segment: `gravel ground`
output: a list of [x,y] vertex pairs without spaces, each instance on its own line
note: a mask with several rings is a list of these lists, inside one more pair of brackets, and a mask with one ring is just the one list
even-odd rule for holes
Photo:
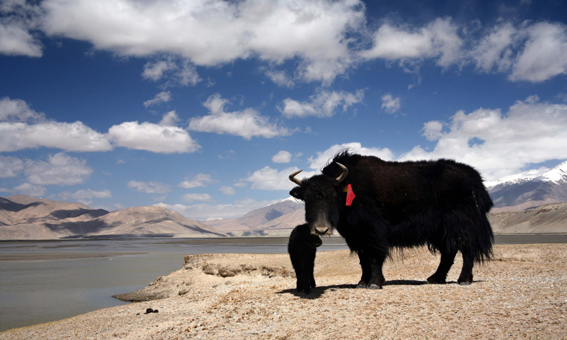
[[317,256],[315,276],[318,286],[309,296],[295,295],[295,280],[288,255],[219,254],[187,256],[183,268],[153,282],[141,291],[121,295],[122,299],[143,300],[132,304],[100,310],[60,321],[0,332],[0,339],[455,339],[567,339],[567,244],[544,244],[540,245],[500,245],[495,247],[495,260],[475,267],[475,282],[467,287],[456,284],[462,263],[458,259],[448,277],[449,283],[444,285],[427,285],[425,279],[437,269],[438,257],[423,249],[413,249],[395,253],[383,268],[387,281],[383,290],[353,289],[360,276],[358,260],[347,251],[320,252]]

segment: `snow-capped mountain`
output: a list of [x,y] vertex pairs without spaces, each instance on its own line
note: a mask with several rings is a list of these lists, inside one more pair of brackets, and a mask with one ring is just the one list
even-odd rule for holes
[[545,204],[567,202],[567,161],[562,163],[550,170],[546,169],[531,170],[523,173],[504,177],[498,180],[484,182],[495,204],[496,211],[509,210],[521,210]]

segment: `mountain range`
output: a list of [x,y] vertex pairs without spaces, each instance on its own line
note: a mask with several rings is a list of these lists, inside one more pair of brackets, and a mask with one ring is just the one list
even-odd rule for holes
[[[304,223],[304,206],[303,202],[290,198],[250,212],[238,218],[200,222],[189,219],[176,212],[157,206],[128,208],[110,212],[100,209],[92,209],[80,203],[62,202],[25,196],[0,197],[0,240],[25,239],[96,238],[121,237],[215,237],[288,236],[296,225]],[[497,233],[567,233],[567,202],[567,181],[567,161],[549,170],[534,170],[492,181],[484,182],[495,204],[489,216],[493,229]]]
[[513,211],[519,211],[547,204],[556,203],[567,202],[567,162],[563,162],[550,170],[533,170],[515,175],[504,177],[498,180],[484,182],[495,204],[492,212]]
[[155,237],[222,237],[227,235],[216,231],[203,223],[191,220],[177,213],[159,206],[141,207],[134,207],[110,212],[100,209],[92,209],[80,203],[61,202],[18,195],[19,196],[0,197],[0,240],[29,239],[99,238],[136,237],[150,236]]

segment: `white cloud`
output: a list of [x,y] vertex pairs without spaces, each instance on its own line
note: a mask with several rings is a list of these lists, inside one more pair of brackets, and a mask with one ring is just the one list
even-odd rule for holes
[[5,97],[0,100],[0,152],[4,152],[15,151],[28,148],[47,147],[61,149],[67,151],[107,151],[113,148],[103,135],[86,126],[81,122],[67,123],[63,123],[51,121],[46,121],[43,113],[39,113],[31,109],[24,100],[12,99]]
[[22,160],[16,157],[9,157],[0,156],[0,178],[8,178],[17,176],[24,168],[24,164]]
[[295,84],[294,83],[293,79],[292,79],[283,71],[282,71],[269,70],[265,72],[266,76],[276,84],[282,87],[293,88]]
[[290,152],[283,150],[282,150],[272,157],[272,161],[276,163],[289,163],[291,160],[292,155]]
[[381,108],[385,110],[387,113],[392,114],[400,110],[401,106],[401,101],[399,97],[394,97],[394,96],[390,94],[385,94],[387,95],[382,96],[382,103]]
[[39,39],[30,32],[38,27],[39,23],[39,12],[37,6],[27,4],[25,1],[13,0],[3,0],[0,4],[0,54],[16,56],[38,57],[42,57],[42,45]]
[[310,157],[309,160],[310,164],[310,168],[318,171],[325,167],[334,156],[338,153],[346,149],[347,149],[353,153],[357,153],[363,155],[370,155],[375,156],[387,161],[393,160],[393,153],[389,149],[385,148],[370,148],[362,147],[361,143],[355,142],[348,143],[333,145],[328,149],[322,152],[317,152],[316,157]]
[[153,194],[164,194],[168,193],[172,190],[169,185],[159,182],[148,182],[136,181],[132,180],[128,182],[128,188],[139,192]]
[[524,101],[520,101],[509,108],[508,112],[504,114],[498,109],[479,109],[467,114],[462,111],[457,112],[451,119],[447,131],[443,131],[443,124],[439,122],[429,122],[424,125],[424,135],[428,140],[437,141],[433,151],[427,151],[418,146],[400,158],[401,160],[414,159],[426,159],[451,158],[471,165],[479,169],[485,178],[490,180],[520,172],[525,166],[555,159],[565,159],[565,145],[567,145],[567,104],[558,104],[540,103],[536,97],[531,97]]
[[[306,79],[328,81],[345,70],[350,62],[346,34],[359,28],[365,22],[363,2],[356,0],[322,1],[255,1],[251,0],[228,2],[219,0],[134,2],[127,0],[74,1],[58,0],[46,0],[41,4],[45,11],[44,30],[49,35],[89,41],[98,49],[111,50],[127,56],[147,56],[163,53],[171,53],[190,60],[194,65],[205,66],[217,65],[256,56],[262,60],[278,63],[299,58],[302,63]],[[159,72],[154,77],[158,78]]]
[[197,151],[200,147],[196,141],[184,130],[178,127],[157,125],[152,123],[144,122],[140,124],[137,122],[125,122],[119,125],[115,125],[110,128],[107,135],[110,140],[117,146],[140,150],[144,150],[159,153],[180,153],[193,152]]
[[258,201],[251,199],[242,199],[229,204],[220,204],[216,205],[212,204],[202,203],[190,205],[178,204],[170,204],[160,203],[155,205],[162,206],[177,212],[190,219],[203,221],[208,219],[231,218],[239,217],[253,210],[267,206],[277,202],[275,201]]
[[199,187],[205,187],[212,183],[216,182],[212,177],[210,174],[205,174],[201,173],[196,175],[191,178],[187,178],[177,186],[188,189]]
[[539,82],[544,81],[558,75],[567,74],[567,26],[559,24],[554,24],[542,22],[532,25],[526,29],[527,39],[524,49],[519,55],[513,67],[510,76],[510,80],[525,80],[533,82]]
[[192,85],[196,85],[201,80],[195,68],[188,59],[179,62],[179,63],[171,58],[164,60],[160,60],[153,62],[149,62],[144,65],[144,70],[142,74],[142,78],[157,81],[163,78],[169,79],[166,84],[170,86],[174,86],[181,85],[185,86]]
[[67,200],[71,199],[87,205],[91,204],[93,202],[93,198],[111,198],[112,194],[110,190],[106,189],[97,191],[90,189],[82,189],[75,192],[63,192],[57,195],[63,200]]
[[164,126],[175,126],[175,125],[179,120],[179,118],[175,111],[170,111],[163,115],[162,119],[159,123],[159,125]]
[[236,193],[235,189],[231,187],[225,186],[223,186],[219,189],[223,194],[228,195],[235,195]]
[[44,196],[47,191],[45,187],[28,183],[24,183],[12,189],[15,192],[23,195],[39,197]]
[[[289,190],[293,188],[295,184],[292,183],[289,179],[289,175],[299,169],[296,166],[279,171],[268,166],[265,167],[256,171],[244,180],[251,183],[252,189],[265,190]],[[310,177],[316,173],[302,172],[299,178]]]
[[234,135],[249,140],[253,137],[261,137],[270,138],[290,135],[291,133],[288,129],[269,122],[268,118],[260,115],[255,109],[248,108],[241,111],[229,112],[224,112],[224,106],[229,102],[225,99],[221,98],[218,93],[209,97],[203,105],[209,109],[211,114],[206,116],[191,118],[188,129],[195,131]]
[[25,123],[0,123],[0,152],[13,151],[29,148],[45,147],[61,149],[65,151],[81,151],[85,152],[94,151],[108,151],[113,148],[104,135],[97,132],[86,126],[81,122],[78,121],[73,123],[48,122],[29,125]]
[[144,106],[147,107],[155,105],[162,103],[169,102],[171,99],[171,92],[168,91],[164,91],[159,93],[152,99],[144,102]]
[[209,194],[205,193],[200,194],[198,193],[190,193],[182,196],[182,200],[186,202],[192,202],[196,201],[207,202],[212,201],[212,197]]
[[477,68],[485,72],[492,72],[495,68],[497,72],[503,72],[508,70],[512,64],[513,44],[518,36],[518,30],[510,23],[505,23],[494,27],[479,41],[477,46],[470,51],[471,58],[476,62]]
[[149,79],[155,81],[160,80],[164,75],[168,71],[176,68],[177,67],[173,61],[169,60],[161,60],[154,62],[149,62],[144,65],[144,70],[142,74],[142,78]]
[[417,29],[409,27],[395,27],[387,23],[382,25],[378,29],[373,35],[373,48],[360,52],[360,56],[366,59],[374,59],[378,58],[382,59],[393,60],[436,58],[439,66],[447,67],[457,62],[462,58],[461,49],[463,42],[457,33],[458,27],[454,24],[450,18],[438,18],[421,28]]
[[285,117],[289,118],[296,117],[305,117],[309,116],[324,117],[330,117],[334,115],[336,108],[342,106],[343,111],[346,111],[352,105],[362,102],[364,98],[364,90],[359,90],[354,93],[350,93],[342,91],[334,91],[318,90],[316,94],[311,96],[309,102],[299,102],[292,99],[288,98],[283,101],[283,105],[279,109]]
[[43,113],[39,113],[31,109],[25,101],[18,99],[13,99],[13,100],[8,97],[3,97],[5,98],[0,99],[0,121],[9,122],[39,122],[45,120],[45,116]]
[[48,156],[48,161],[34,161],[30,160],[26,161],[24,171],[30,184],[43,185],[74,185],[83,183],[92,173],[93,169],[86,165],[86,160],[82,160],[74,157],[69,156],[63,153]]

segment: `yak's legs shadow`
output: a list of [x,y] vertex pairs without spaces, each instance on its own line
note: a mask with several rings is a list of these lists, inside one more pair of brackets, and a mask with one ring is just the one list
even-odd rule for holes
[[[344,284],[340,285],[336,285],[322,286],[312,288],[309,294],[302,293],[298,293],[295,288],[283,290],[276,294],[283,294],[287,293],[307,299],[314,299],[318,298],[323,295],[327,291],[335,291],[339,289],[365,289],[363,288],[357,288],[356,284]],[[430,284],[426,281],[408,280],[393,280],[389,281],[386,281],[384,285],[385,286],[407,285],[414,286],[425,285]]]

